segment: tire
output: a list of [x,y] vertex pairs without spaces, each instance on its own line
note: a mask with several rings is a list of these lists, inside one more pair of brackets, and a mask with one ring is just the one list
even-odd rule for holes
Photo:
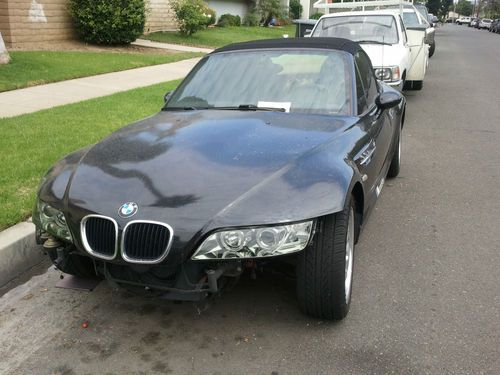
[[403,88],[405,90],[421,90],[423,86],[423,81],[406,81]]
[[423,81],[412,81],[412,90],[414,90],[418,91],[422,89],[423,87]]
[[429,51],[429,58],[430,58],[434,55],[436,44],[435,40],[430,46]]
[[66,254],[60,264],[56,262],[58,257],[56,250],[48,251],[48,253],[51,260],[55,267],[64,273],[76,276],[82,278],[89,278],[94,279],[99,278],[97,277],[93,262],[90,258],[76,254]]
[[388,178],[394,178],[398,176],[400,171],[401,159],[401,154],[402,134],[402,130],[400,125],[400,130],[398,136],[398,141],[397,139],[398,144],[397,147],[394,152],[389,169],[387,175]]
[[355,219],[354,214],[355,210],[354,201],[350,198],[342,212],[323,217],[318,223],[314,240],[299,256],[297,266],[297,295],[299,306],[304,313],[321,319],[334,320],[340,320],[346,317],[350,307],[352,286],[353,260],[355,241]]

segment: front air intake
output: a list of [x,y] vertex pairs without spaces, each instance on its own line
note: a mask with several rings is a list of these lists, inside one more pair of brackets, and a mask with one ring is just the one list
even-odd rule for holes
[[88,215],[81,221],[81,234],[83,246],[87,252],[96,257],[107,260],[116,258],[118,239],[118,226],[115,220],[108,217],[97,215]]
[[124,229],[123,234],[121,250],[123,259],[131,263],[154,264],[159,263],[165,259],[169,251],[173,235],[173,229],[168,225],[163,223],[148,221],[132,221],[127,224]]

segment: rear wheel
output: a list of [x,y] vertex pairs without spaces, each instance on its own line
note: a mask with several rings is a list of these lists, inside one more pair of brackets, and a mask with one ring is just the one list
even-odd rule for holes
[[343,211],[323,218],[318,223],[316,236],[312,244],[299,255],[297,267],[297,295],[300,308],[304,313],[318,318],[332,320],[339,320],[344,318],[349,310],[351,298],[353,270],[353,261],[355,241],[355,207],[352,197],[347,203]]
[[61,259],[58,259],[58,255],[56,250],[49,250],[48,254],[52,262],[56,267],[58,269],[64,273],[76,276],[82,278],[97,278],[97,277],[93,262],[90,258],[76,254],[67,254],[63,255]]

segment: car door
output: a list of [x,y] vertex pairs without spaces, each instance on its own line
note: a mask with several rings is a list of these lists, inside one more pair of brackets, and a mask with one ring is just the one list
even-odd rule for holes
[[363,145],[356,155],[354,159],[363,177],[365,188],[369,188],[369,196],[375,198],[379,195],[385,179],[394,130],[387,111],[380,110],[375,103],[375,99],[379,94],[379,87],[374,75],[371,63],[367,55],[363,51],[359,51],[355,56],[357,101],[358,105],[358,115],[360,118],[361,126],[365,132]]

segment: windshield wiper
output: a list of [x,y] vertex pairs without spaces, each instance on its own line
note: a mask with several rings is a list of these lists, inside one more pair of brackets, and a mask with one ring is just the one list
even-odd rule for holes
[[263,107],[251,104],[241,104],[243,105],[235,106],[229,106],[211,107],[207,107],[202,109],[219,110],[230,110],[251,111],[273,111],[286,112],[285,108]]
[[356,41],[354,42],[361,43],[368,43],[384,45],[393,45],[390,43],[377,41],[371,40],[359,40],[361,41]]
[[197,108],[192,106],[187,106],[185,107],[165,107],[161,110],[166,111],[191,111],[198,110],[201,108]]

